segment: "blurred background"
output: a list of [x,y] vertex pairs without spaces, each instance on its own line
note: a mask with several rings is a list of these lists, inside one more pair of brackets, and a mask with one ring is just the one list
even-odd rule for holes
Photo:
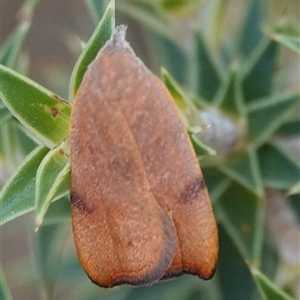
[[[22,48],[19,71],[67,100],[68,94],[68,83],[72,70],[84,44],[89,38],[96,26],[84,0],[43,0],[37,5],[32,16],[26,15],[27,11],[21,10],[24,0],[1,0],[0,14],[1,22],[1,33],[0,40],[1,46],[22,19],[32,18],[31,25]],[[257,290],[253,289],[253,283],[245,264],[240,260],[236,262],[232,261],[232,270],[240,268],[245,276],[244,284],[236,287],[236,293],[227,292],[224,298],[218,290],[213,291],[215,286],[220,286],[220,279],[226,286],[226,278],[217,275],[212,281],[204,282],[195,277],[185,276],[174,281],[160,284],[150,288],[132,290],[128,287],[117,288],[113,291],[100,289],[89,282],[77,261],[72,236],[70,219],[64,218],[63,230],[52,231],[51,225],[42,230],[49,231],[54,237],[56,251],[50,257],[57,256],[57,260],[54,290],[51,299],[197,299],[246,299],[241,291],[249,291],[248,299],[260,299]],[[169,59],[160,52],[161,36],[170,34],[172,42],[183,50],[187,58],[193,54],[193,28],[200,28],[214,54],[219,52],[219,42],[213,35],[213,23],[209,18],[212,7],[207,1],[193,1],[186,11],[166,11],[170,30],[167,34],[162,27],[155,32],[155,22],[141,22],[125,3],[129,1],[116,0],[116,24],[128,24],[128,40],[137,54],[151,70],[159,74],[160,66],[170,65]],[[14,300],[46,299],[45,284],[39,273],[37,265],[33,214],[29,213],[2,226],[0,230],[1,263]],[[234,34],[245,15],[245,1],[237,0],[230,0],[222,7],[225,11],[221,25],[221,34],[217,38],[226,44],[226,40]],[[283,47],[276,67],[286,66],[289,71],[285,73],[286,79],[282,91],[299,91],[300,68],[299,55]],[[268,24],[283,19],[292,19],[293,26],[299,29],[300,23],[299,16],[300,2],[296,0],[285,1],[275,0],[269,2],[270,7],[267,19]],[[276,230],[280,231],[285,226],[293,232],[291,238],[294,242],[291,255],[294,259],[299,253],[299,224],[296,220]],[[299,138],[279,140],[299,161]],[[221,234],[221,246],[232,256],[241,257],[226,239],[227,233]],[[285,219],[296,218],[290,211],[271,204],[268,222],[272,224],[272,214],[278,216],[274,210],[278,209],[285,214]],[[6,167],[3,163],[1,167],[1,180],[3,185],[15,166]],[[187,78],[178,73],[174,69],[170,72],[182,86],[188,86]],[[272,247],[267,256],[278,257],[278,249]],[[289,289],[299,293],[299,283],[289,284]],[[172,62],[177,64],[176,69],[185,68],[184,57],[182,61]],[[229,267],[227,275],[233,279],[240,274],[232,274]],[[228,259],[225,254],[220,254],[220,260]],[[64,249],[62,258],[58,258],[60,249]],[[22,157],[14,163],[17,165],[22,161]],[[272,265],[272,259],[266,263]],[[274,194],[273,199],[280,196]],[[273,229],[276,224],[270,225]],[[225,229],[220,228],[220,233]],[[237,280],[237,286],[241,283]]]

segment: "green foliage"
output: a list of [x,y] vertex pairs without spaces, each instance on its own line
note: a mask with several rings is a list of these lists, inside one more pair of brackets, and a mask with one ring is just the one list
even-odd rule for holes
[[[299,33],[285,25],[270,26],[264,31],[268,8],[267,1],[248,0],[239,29],[224,45],[212,38],[213,45],[209,44],[203,30],[198,25],[193,31],[193,54],[189,55],[184,47],[172,35],[172,22],[182,18],[193,18],[193,9],[201,7],[202,0],[166,1],[126,0],[117,2],[116,9],[143,25],[149,39],[149,53],[154,52],[164,66],[161,73],[164,82],[179,109],[201,164],[213,204],[219,228],[220,248],[219,265],[214,279],[209,282],[204,282],[195,277],[185,276],[172,281],[159,283],[149,287],[134,288],[124,287],[106,290],[94,287],[85,276],[72,249],[66,256],[62,255],[65,237],[70,234],[66,222],[70,223],[69,182],[68,139],[72,101],[88,66],[111,35],[115,26],[115,1],[86,0],[86,4],[98,25],[75,65],[70,80],[68,102],[12,69],[18,68],[22,45],[30,26],[30,18],[24,18],[1,47],[0,88],[1,160],[11,166],[16,156],[26,157],[1,190],[0,225],[4,224],[31,211],[35,211],[36,220],[35,248],[38,276],[47,299],[53,298],[55,287],[69,289],[66,299],[104,299],[108,300],[143,299],[206,299],[211,300],[268,299],[294,299],[285,292],[289,287],[275,281],[274,273],[279,267],[279,254],[273,242],[266,241],[264,217],[267,187],[291,193],[290,200],[299,216],[299,189],[300,165],[277,141],[279,137],[299,137],[299,114],[294,114],[299,108],[299,91],[281,91],[273,88],[276,81],[276,70],[281,44],[299,54]],[[199,110],[217,111],[230,119],[239,132],[238,139],[232,146],[231,151],[225,154],[217,153],[212,145],[206,146],[196,133],[207,129],[211,124],[206,124]],[[221,27],[221,18],[226,7],[222,1],[214,0],[214,9],[210,16],[216,26],[211,32],[215,34]],[[0,275],[0,298],[12,299],[4,277]],[[31,16],[38,1],[25,1],[22,12]],[[221,126],[221,135],[232,135]]]
[[0,273],[0,298],[3,300],[11,300],[13,299],[11,295],[5,279],[5,277],[3,273],[2,267],[1,266]]
[[[71,106],[65,101],[61,100],[58,96],[25,77],[1,65],[0,66],[0,75],[2,83],[0,94],[0,96],[3,101],[12,114],[25,126],[35,138],[50,148],[56,145],[68,136],[71,110]],[[36,114],[34,118],[31,117]],[[21,91],[18,93],[15,91]]]
[[1,225],[13,219],[30,211],[34,210],[35,206],[34,204],[35,194],[35,190],[36,174],[40,164],[47,153],[48,149],[43,146],[39,146],[27,156],[23,163],[16,171],[11,177],[4,187],[1,191],[1,213],[0,217]]
[[[71,76],[69,91],[70,100],[72,100],[74,97],[85,73],[89,65],[95,58],[99,50],[105,43],[110,37],[112,32],[114,31],[115,22],[115,18],[114,1],[111,1],[106,10],[96,29],[91,37],[88,42],[84,50],[77,61]],[[95,11],[97,11],[95,7]]]

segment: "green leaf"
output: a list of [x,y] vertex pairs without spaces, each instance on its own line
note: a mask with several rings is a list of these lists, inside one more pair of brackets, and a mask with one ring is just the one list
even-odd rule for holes
[[3,300],[13,300],[13,299],[10,292],[4,276],[4,275],[1,265],[0,268],[0,299]]
[[14,169],[19,165],[28,154],[30,152],[34,149],[39,142],[36,138],[32,136],[28,130],[15,119],[7,116],[8,120],[2,123],[0,127],[0,134],[1,138],[0,143],[0,152],[2,156],[6,163],[10,164]]
[[265,236],[264,234],[264,239],[261,258],[261,262],[260,271],[266,275],[267,276],[271,276],[269,277],[273,278],[280,267],[280,264],[281,260],[279,256],[278,250],[274,242],[274,236],[267,231],[266,232]]
[[194,9],[195,8],[194,6],[195,4],[199,4],[202,0],[164,0],[160,0],[160,4],[165,10],[177,12],[176,11],[184,10],[190,7],[191,5]]
[[219,170],[246,188],[250,190],[258,196],[263,196],[263,189],[260,171],[258,167],[258,160],[257,155],[254,149],[250,148],[239,157],[231,162],[227,162],[219,168]]
[[47,225],[60,223],[70,219],[71,213],[70,197],[66,194],[69,194],[69,187],[68,185],[68,190],[63,197],[59,197],[58,201],[54,201],[50,206],[47,211],[44,217],[43,225]]
[[1,64],[11,68],[14,67],[15,64],[18,57],[24,40],[27,34],[31,24],[31,20],[29,19],[24,22],[20,23],[13,32],[4,43],[1,48],[0,51],[1,55],[0,56],[0,62]]
[[295,37],[282,34],[273,34],[272,33],[271,38],[279,43],[280,43],[288,48],[293,51],[300,55],[300,37]]
[[254,138],[253,144],[260,145],[269,139],[283,123],[287,121],[287,118],[291,116],[296,106],[299,105],[299,96],[297,93],[296,95],[278,96],[262,99],[260,99],[248,105],[248,113],[249,133],[253,140]]
[[182,115],[183,119],[185,123],[186,127],[200,126],[203,125],[203,122],[196,107],[190,99],[183,91],[175,80],[168,72],[166,69],[162,68],[161,71],[163,81],[165,85],[169,91]]
[[266,30],[266,34],[272,39],[277,42],[293,51],[300,55],[300,37],[299,28],[297,29],[292,25],[285,20],[281,20],[279,23]]
[[195,12],[200,10],[199,9],[200,5],[204,3],[204,1],[202,0],[160,0],[159,3],[163,10],[166,15],[170,16],[170,18],[177,20],[182,20],[191,19],[195,17]]
[[[185,276],[173,281],[161,282],[151,286],[147,287],[141,287],[132,289],[128,296],[123,299],[130,300],[138,300],[142,299],[153,300],[159,299],[182,300],[182,299],[187,300],[201,299],[214,300],[218,299],[216,295],[217,286],[211,281],[206,283],[206,285],[202,285],[198,278],[189,276]],[[210,289],[206,286],[210,284]]]
[[73,100],[82,81],[84,75],[87,69],[91,62],[95,59],[98,52],[110,38],[114,30],[115,26],[115,1],[111,0],[103,16],[91,37],[88,42],[84,50],[77,61],[73,70],[71,77],[69,89],[69,99]]
[[178,108],[181,113],[181,116],[189,134],[194,148],[197,155],[201,156],[206,155],[216,155],[216,151],[211,148],[200,141],[200,140],[196,135],[197,132],[202,129],[202,126],[205,126],[199,113],[198,110],[194,104],[189,98],[182,90],[179,85],[172,76],[168,73],[166,69],[162,68],[161,72],[162,74],[163,80],[166,86],[174,100]]
[[264,300],[293,300],[292,298],[281,290],[264,275],[258,270],[254,268],[251,268],[252,273],[257,283],[259,289]]
[[40,230],[35,234],[36,258],[36,263],[38,270],[40,274],[39,278],[41,279],[44,286],[47,297],[47,299],[52,299],[54,285],[59,267],[59,265],[64,244],[69,233],[69,229],[61,224],[53,224],[49,225],[45,225],[41,226]]
[[289,195],[293,195],[300,194],[300,182],[298,182],[292,186],[289,190],[288,193]]
[[2,168],[10,174],[21,164],[26,155],[33,150],[37,145],[23,133],[20,129],[19,124],[14,120],[9,121],[11,122],[6,122],[0,125],[0,131],[1,137],[0,144],[1,158],[6,167]]
[[260,167],[263,181],[266,186],[282,189],[288,189],[298,182],[300,177],[300,168],[299,163],[283,150],[278,145],[269,143],[264,145],[258,149],[258,154]]
[[300,135],[300,119],[296,120],[288,120],[287,122],[283,123],[281,127],[278,129],[277,133],[280,135],[287,137],[299,137]]
[[[210,40],[209,44],[211,45],[213,49],[218,49],[221,43],[224,32],[224,20],[226,17],[227,12],[227,8],[229,4],[228,2],[220,0],[214,0],[206,3],[203,1],[206,5],[203,7],[202,11],[203,15],[207,15],[209,17],[205,17],[205,26],[208,33],[208,37]],[[224,59],[223,62],[225,62]]]
[[256,265],[260,263],[260,258],[263,241],[263,227],[264,217],[263,210],[264,204],[263,199],[259,197],[249,190],[238,184],[233,182],[226,190],[215,204],[215,212],[219,221],[225,229],[244,258],[249,263]]
[[12,68],[14,67],[21,50],[21,48],[31,25],[31,21],[34,10],[38,3],[42,0],[26,0],[19,11],[19,19],[21,20],[17,26],[14,30],[6,40],[2,46],[0,50],[1,55],[0,56],[0,63],[8,67]]
[[[12,67],[16,65],[17,60],[21,51],[21,48],[29,30],[31,23],[31,17],[34,7],[34,6],[29,7],[29,3],[28,1],[24,3],[23,7],[27,6],[27,12],[29,12],[26,18],[21,18],[21,22],[17,26],[5,41],[0,49],[0,63],[8,67]],[[14,124],[12,124],[12,128],[5,126],[5,129],[1,128],[2,133],[1,134],[2,143],[1,148],[1,152],[4,158],[7,165],[12,167],[18,163],[18,159],[15,158],[22,152],[17,150],[20,149],[21,145],[19,145],[17,140],[12,137],[16,136],[16,132]],[[0,126],[3,126],[3,124],[12,118],[12,114],[10,112],[5,106],[2,101],[2,99],[0,99],[1,106],[0,111]],[[10,147],[12,151],[4,151],[9,149]],[[14,140],[14,145],[11,144],[12,140]],[[20,67],[20,64],[17,66]]]
[[181,84],[185,83],[186,79],[188,70],[187,65],[187,58],[186,54],[181,47],[178,46],[174,41],[167,37],[156,34],[152,34],[151,37],[152,42],[151,45],[154,48],[155,52],[154,54],[156,59],[159,66],[163,65],[165,69],[169,71],[175,79],[177,81]]
[[165,13],[159,9],[157,7],[152,1],[118,1],[118,7],[117,5],[118,10],[127,15],[133,19],[151,29],[152,31],[157,33],[168,38],[170,37],[170,28],[168,25],[168,20]]
[[217,152],[213,149],[204,143],[198,138],[196,134],[190,133],[190,138],[194,149],[198,158],[202,158],[200,157],[207,155],[213,156],[217,155]]
[[31,152],[20,167],[19,167],[6,184],[1,191],[0,196],[1,211],[0,212],[0,226],[7,222],[27,213],[34,210],[35,206],[34,202],[35,196],[35,185],[36,173],[39,166],[41,162],[49,150],[43,146],[38,146],[35,150]]
[[36,180],[36,192],[35,196],[36,210],[36,230],[42,224],[44,217],[59,188],[65,183],[69,186],[70,172],[70,168],[68,150],[69,145],[67,141],[49,151],[41,163],[37,171]]
[[241,90],[239,68],[235,61],[231,67],[228,75],[222,83],[217,95],[215,99],[215,104],[219,106],[226,112],[230,114],[238,116],[243,114],[244,109],[243,100]]
[[[215,203],[220,198],[230,185],[232,182],[232,180],[228,178],[223,174],[216,168],[208,167],[202,167],[202,170],[204,177],[209,193],[210,198],[212,203]],[[202,166],[201,162],[200,161],[200,166]]]
[[239,252],[230,235],[226,232],[227,230],[224,226],[218,226],[219,232],[219,239],[220,247],[218,263],[216,276],[218,276],[219,280],[219,284],[221,288],[222,292],[222,299],[239,300],[261,300],[259,294],[253,299],[253,295],[257,289],[255,283],[255,282],[243,257]]
[[69,134],[69,125],[70,121],[71,107],[67,102],[60,99],[54,94],[36,83],[6,67],[0,65],[0,76],[2,81],[0,87],[0,96],[10,111],[33,135],[43,143],[50,148],[62,142]]
[[245,10],[246,14],[240,35],[240,39],[238,47],[238,51],[242,54],[242,57],[248,57],[261,40],[263,36],[261,29],[264,18],[266,14],[266,2],[259,0],[249,0],[247,2],[248,6]]
[[300,224],[300,193],[295,193],[297,194],[292,194],[288,196],[289,203],[295,214],[297,218],[298,224]]
[[101,0],[103,1],[95,0],[85,0],[85,2],[89,10],[89,11],[93,18],[95,24],[98,24],[105,12],[105,10],[109,3],[109,0]]
[[242,82],[242,86],[244,98],[245,102],[250,102],[256,99],[268,96],[271,93],[272,83],[278,51],[278,44],[273,41],[271,41],[264,39],[253,52],[246,64],[246,71],[244,71],[244,78]]
[[0,126],[4,123],[8,121],[12,116],[10,112],[6,107],[2,107],[1,109],[0,107]]
[[209,101],[212,101],[216,95],[221,83],[221,77],[217,68],[216,64],[213,59],[211,55],[211,51],[208,49],[200,32],[198,30],[194,35],[194,56],[192,60],[191,70],[192,74],[191,75],[192,89],[194,93],[200,96]]

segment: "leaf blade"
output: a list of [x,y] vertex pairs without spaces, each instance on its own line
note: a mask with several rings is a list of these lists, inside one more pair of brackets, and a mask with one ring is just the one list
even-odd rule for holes
[[15,218],[33,210],[34,210],[35,206],[34,201],[35,196],[34,192],[36,172],[40,163],[44,157],[48,153],[48,149],[44,146],[39,146],[29,154],[22,164],[11,177],[1,191],[0,196],[1,211],[0,212],[0,226],[11,220],[15,219]]
[[293,300],[292,298],[281,290],[264,275],[258,270],[254,268],[251,269],[251,270],[262,296],[265,300]]
[[0,89],[0,95],[7,107],[16,118],[39,140],[50,148],[58,144],[69,135],[69,125],[70,121],[71,107],[68,102],[62,100],[57,96],[48,90],[29,79],[8,68],[0,65],[0,74],[2,82]]
[[84,50],[79,57],[72,72],[70,81],[69,90],[69,99],[72,100],[75,96],[78,89],[85,73],[89,65],[95,58],[98,52],[106,42],[111,36],[114,30],[115,26],[115,1],[111,0],[102,18],[96,28],[94,32],[88,42]]
[[69,156],[68,155],[65,148],[68,147],[68,142],[65,142],[60,145],[54,149],[50,150],[41,163],[37,171],[35,191],[36,215],[36,231],[43,221],[45,215],[50,205],[54,198],[56,193],[59,189],[64,183],[69,184],[70,172]]

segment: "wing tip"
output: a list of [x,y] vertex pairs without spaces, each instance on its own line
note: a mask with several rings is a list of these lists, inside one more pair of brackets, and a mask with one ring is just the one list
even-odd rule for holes
[[121,25],[117,26],[111,38],[106,43],[100,52],[103,53],[108,54],[113,53],[118,51],[125,52],[129,51],[127,49],[129,44],[128,43],[126,40],[126,36],[127,26],[125,25]]

